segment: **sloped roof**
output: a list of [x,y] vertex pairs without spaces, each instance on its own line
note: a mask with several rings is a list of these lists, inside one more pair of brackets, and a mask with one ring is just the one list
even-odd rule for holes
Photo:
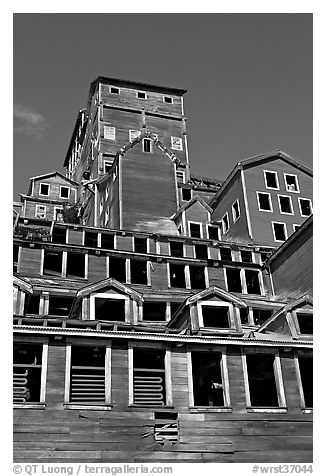
[[198,203],[204,207],[210,214],[214,211],[212,209],[203,198],[197,195],[195,195],[191,200],[187,202],[179,208],[175,214],[171,216],[172,221],[173,220],[178,217],[181,213],[185,211],[196,203]]
[[107,278],[100,281],[86,286],[86,287],[79,289],[76,295],[76,299],[77,298],[83,297],[91,293],[99,291],[105,288],[109,287],[118,291],[122,293],[131,296],[135,300],[139,302],[143,300],[142,295],[128,286],[121,283],[113,278]]
[[68,178],[64,175],[59,172],[55,171],[49,173],[37,176],[32,177],[31,176],[28,190],[27,195],[30,195],[32,188],[32,182],[36,180],[43,179],[47,179],[54,176],[58,175],[59,176],[64,180],[77,187],[78,187],[78,183],[75,182]]
[[33,288],[31,284],[29,282],[22,278],[15,276],[13,276],[13,285],[21,289],[26,292],[31,294],[33,292]]

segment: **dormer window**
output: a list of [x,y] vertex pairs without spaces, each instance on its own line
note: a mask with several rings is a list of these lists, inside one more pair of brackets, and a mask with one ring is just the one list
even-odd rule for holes
[[50,185],[49,184],[41,183],[40,185],[39,194],[43,196],[49,196],[50,189]]
[[200,223],[190,222],[189,223],[189,235],[192,237],[197,238],[201,238],[202,236],[202,226]]
[[143,152],[148,153],[152,153],[152,140],[148,138],[144,138],[143,141]]
[[202,313],[203,327],[216,328],[221,328],[226,329],[230,328],[229,315],[229,307],[219,306],[206,305],[202,305],[201,308]]
[[126,321],[127,309],[129,300],[126,296],[122,294],[112,293],[98,293],[90,296],[90,303],[91,319],[98,320],[124,322]]
[[297,311],[296,314],[298,326],[300,333],[300,334],[311,335],[313,334],[313,314],[311,313],[306,313]]

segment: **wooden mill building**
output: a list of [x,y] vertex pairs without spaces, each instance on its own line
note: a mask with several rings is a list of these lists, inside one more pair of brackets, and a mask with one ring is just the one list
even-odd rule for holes
[[91,83],[86,108],[79,112],[64,163],[67,177],[55,172],[32,178],[27,194],[21,195],[22,206],[14,210],[14,377],[14,457],[16,462],[36,461],[57,462],[312,462],[312,344],[313,328],[311,260],[312,246],[311,170],[279,150],[240,162],[225,181],[190,174],[184,101],[185,90],[101,77]]

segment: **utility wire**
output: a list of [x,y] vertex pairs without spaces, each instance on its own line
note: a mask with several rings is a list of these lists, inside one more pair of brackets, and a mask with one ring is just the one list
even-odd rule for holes
[[16,144],[30,139],[34,137],[45,133],[60,127],[69,122],[71,122],[71,119],[67,120],[54,126],[50,128],[44,130],[32,135],[21,139],[13,142],[13,144]]

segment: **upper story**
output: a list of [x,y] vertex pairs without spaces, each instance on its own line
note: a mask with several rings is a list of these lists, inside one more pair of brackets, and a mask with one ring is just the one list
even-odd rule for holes
[[312,214],[312,170],[307,166],[296,161],[285,153],[278,151],[277,152],[265,154],[239,162],[218,191],[210,204],[213,210],[212,219],[222,222],[222,239],[227,240],[276,247],[281,244],[298,229],[301,224]]

